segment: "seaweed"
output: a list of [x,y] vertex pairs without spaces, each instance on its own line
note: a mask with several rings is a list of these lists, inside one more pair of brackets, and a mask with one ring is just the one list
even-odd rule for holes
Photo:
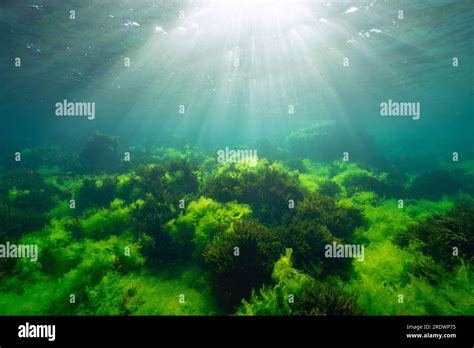
[[291,176],[281,165],[264,161],[259,163],[256,168],[232,165],[225,168],[207,182],[204,189],[204,194],[221,202],[236,201],[250,205],[255,217],[259,219],[262,223],[272,226],[278,225],[289,212],[289,200],[297,201],[303,198],[303,193],[297,183],[296,178]]
[[88,139],[80,154],[80,162],[85,169],[89,171],[111,171],[117,169],[120,163],[119,158],[119,142],[117,137],[112,136],[96,132]]
[[199,184],[197,176],[195,173],[195,169],[189,161],[183,160],[178,161],[174,161],[170,162],[167,166],[167,172],[168,174],[166,182],[167,184],[167,189],[173,194],[185,194],[196,193],[199,187]]
[[329,180],[320,183],[317,192],[322,195],[326,195],[332,197],[337,197],[340,192],[341,192],[341,188],[338,184],[333,181]]
[[337,237],[349,239],[353,233],[356,227],[363,226],[365,223],[360,209],[352,207],[344,207],[337,205],[336,201],[331,197],[318,194],[313,194],[306,197],[301,201],[296,204],[295,213],[294,217],[289,221],[295,222],[307,220],[315,220],[319,224],[326,226],[333,235]]
[[34,171],[21,169],[6,172],[0,179],[0,218],[2,222],[2,227],[0,230],[0,239],[4,239],[8,237],[12,239],[18,238],[25,233],[40,229],[47,223],[49,210],[55,205],[55,197],[59,194],[59,190],[50,184],[46,183],[42,175]]
[[444,274],[446,274],[446,271],[444,267],[438,263],[437,263],[430,257],[420,257],[416,258],[410,266],[410,272],[414,275],[418,277],[424,277],[429,281],[431,285],[436,285],[442,282],[444,278]]
[[416,177],[411,183],[407,192],[410,197],[417,198],[432,199],[434,200],[439,199],[444,195],[450,195],[458,193],[459,191],[463,189],[463,185],[452,177],[448,171],[442,170],[437,170],[435,171],[429,172]]
[[406,182],[408,182],[408,176],[403,172],[397,169],[391,169],[387,174],[382,175],[381,180],[385,185],[383,195],[387,197],[391,197],[396,198],[404,197],[406,193]]
[[[368,169],[364,169],[359,166],[352,163],[348,165],[339,166],[339,171],[342,169],[344,171],[334,173],[337,176],[332,179],[344,187],[348,196],[353,196],[356,194],[363,192],[372,192],[383,198],[397,198],[404,197],[406,192],[405,183],[409,180],[406,174],[401,172],[397,169],[391,169],[387,172],[382,172],[377,175]],[[334,169],[338,169],[337,166],[333,166]]]
[[229,166],[223,170],[206,182],[205,186],[203,190],[203,194],[216,200],[222,202],[227,202],[231,201],[236,200],[241,196],[241,192],[239,192],[241,181],[239,170],[233,165]]
[[[123,276],[113,272],[108,272],[96,286],[88,290],[89,306],[81,309],[81,314],[106,315],[211,315],[216,312],[216,308],[208,288],[197,289],[191,284],[187,284],[184,278],[187,272],[181,276],[171,279],[160,276],[152,276],[148,274],[131,274]],[[185,303],[180,303],[177,294],[185,294]],[[195,273],[194,277],[200,275]]]
[[163,195],[165,190],[165,182],[166,168],[162,165],[150,165],[146,166],[141,166],[136,169],[136,173],[138,177],[138,186],[141,192],[142,197],[146,197],[146,195],[150,194],[156,197],[159,197]]
[[116,199],[110,203],[110,209],[101,209],[86,218],[84,218],[80,221],[80,225],[85,237],[93,239],[100,239],[110,235],[117,235],[127,230],[131,229],[132,213],[140,204],[133,204],[129,206],[125,206],[123,201]]
[[0,231],[0,242],[11,241],[15,241],[24,234],[30,232],[41,229],[47,222],[47,218],[45,214],[31,210],[31,211],[16,208],[10,205],[0,204],[0,220],[2,224]]
[[117,182],[116,193],[117,197],[123,200],[128,203],[130,203],[138,199],[139,199],[141,192],[139,186],[139,179],[133,171],[132,173],[119,175],[117,178]]
[[186,196],[192,197],[197,191],[199,187],[199,183],[195,168],[186,160],[176,160],[164,164],[141,166],[136,169],[137,179],[133,184],[135,188],[139,190],[142,198],[147,194],[151,194],[156,197],[162,197],[169,202],[175,202],[175,204]]
[[0,158],[0,164],[5,161],[5,166],[10,170],[16,170],[20,164],[22,169],[38,171],[54,170],[73,171],[81,170],[81,166],[77,152],[67,147],[55,145],[50,145],[48,146],[43,146],[26,148],[21,150],[21,163],[15,162],[11,156],[4,159]]
[[[402,247],[406,247],[411,243],[419,243],[424,254],[429,255],[436,261],[439,262],[449,269],[460,263],[460,258],[464,259],[468,262],[472,262],[474,253],[474,208],[466,204],[458,204],[443,215],[437,214],[433,214],[428,218],[409,228],[395,237],[394,242]],[[457,247],[458,255],[453,252]]]
[[343,241],[331,234],[330,230],[317,219],[304,219],[300,220],[296,219],[295,222],[285,227],[279,228],[279,236],[282,245],[293,250],[293,259],[296,267],[303,270],[312,276],[321,277],[331,274],[342,274],[350,268],[351,261],[346,258],[326,258],[324,254],[326,245],[330,245],[334,242],[339,243]]
[[233,233],[234,229],[234,223],[241,220],[246,216],[250,215],[251,211],[249,207],[241,204],[231,203],[221,204],[208,198],[202,197],[197,201],[191,202],[186,209],[185,214],[181,214],[176,218],[171,220],[166,224],[172,240],[172,244],[177,248],[179,257],[184,258],[195,256],[199,261],[202,256],[202,253],[207,244],[217,241],[225,234]]
[[219,242],[209,243],[204,252],[204,261],[207,269],[211,272],[214,284],[214,289],[221,304],[226,310],[230,310],[240,303],[242,298],[246,298],[251,294],[251,290],[271,281],[271,275],[273,266],[283,250],[281,242],[275,233],[263,225],[254,220],[244,220],[235,224],[233,233],[223,235]]
[[19,209],[30,210],[37,212],[46,213],[54,204],[54,197],[60,193],[58,189],[45,181],[43,176],[40,173],[29,170],[16,169],[5,173],[0,179],[1,184],[0,189],[0,200]]
[[274,264],[272,276],[274,286],[263,285],[258,292],[253,290],[249,300],[243,299],[241,305],[236,312],[237,315],[288,315],[292,313],[293,301],[290,301],[290,296],[298,302],[304,289],[313,279],[309,276],[301,272],[293,267],[292,255],[293,251],[291,248],[287,248],[284,255]]
[[132,210],[131,214],[133,228],[138,239],[151,238],[146,244],[148,246],[144,249],[144,255],[148,257],[148,261],[174,261],[176,258],[176,254],[173,249],[171,243],[171,238],[166,227],[167,222],[171,220],[175,215],[176,211],[172,205],[156,198],[152,194],[147,194],[144,201],[139,202]]
[[311,316],[328,316],[363,315],[364,311],[356,304],[358,295],[355,293],[348,293],[338,286],[327,282],[323,282],[313,281],[309,286],[305,288],[299,301],[296,301],[292,314],[296,315]]
[[[433,269],[433,263],[424,265],[418,260],[425,260],[429,262],[430,256],[422,254],[414,244],[404,249],[398,247],[389,240],[372,244],[366,249],[364,262],[354,262],[354,275],[349,284],[345,283],[351,291],[356,291],[359,295],[357,302],[368,315],[462,315],[473,313],[474,308],[470,300],[472,291],[472,280],[470,268],[467,264],[462,264],[449,272],[443,270],[441,275],[437,272],[444,268],[439,262]],[[404,302],[399,302],[401,294]]]
[[381,181],[374,177],[369,175],[363,174],[354,174],[356,175],[351,175],[345,178],[343,184],[346,188],[349,195],[352,195],[357,192],[366,191],[371,191],[376,193],[380,195],[383,195],[385,191],[385,185]]
[[[200,314],[279,315],[444,314],[473,314],[473,307],[469,300],[472,290],[473,234],[474,208],[463,167],[438,176],[438,182],[449,175],[458,186],[449,192],[444,187],[431,197],[422,190],[435,190],[428,176],[415,178],[407,191],[408,177],[395,169],[378,173],[357,163],[334,162],[327,165],[296,157],[290,158],[288,152],[277,151],[284,164],[261,158],[255,167],[244,164],[217,164],[215,158],[203,156],[198,150],[188,147],[181,149],[160,147],[136,154],[140,159],[124,167],[118,163],[86,168],[88,172],[64,173],[65,167],[39,167],[43,157],[40,150],[27,152],[24,157],[38,161],[4,172],[0,177],[0,242],[37,243],[41,251],[37,263],[26,259],[5,259],[1,266],[0,297],[1,314],[36,314],[173,315]],[[326,245],[361,243],[366,244],[364,262],[357,262],[349,258],[330,258],[325,255]],[[62,161],[61,153],[54,148],[47,155],[55,156],[47,165]],[[76,295],[76,305],[64,301],[72,292]],[[451,194],[438,201],[417,199],[441,197],[441,192]],[[396,301],[400,293],[407,299],[402,305]],[[76,210],[69,207],[71,197],[76,199]],[[404,197],[405,203],[403,210],[396,200]],[[186,302],[180,303],[177,296],[184,293]],[[454,246],[460,254],[454,255]]]
[[293,267],[292,256],[292,249],[286,249],[286,253],[274,264],[274,270],[272,275],[275,285],[271,286],[263,286],[258,293],[253,291],[249,301],[244,299],[241,306],[236,310],[238,315],[328,315],[363,315],[363,310],[356,304],[357,298],[357,294],[353,292],[346,292],[339,286],[329,281],[323,282],[316,280]]
[[361,162],[383,164],[382,158],[375,150],[377,147],[373,145],[373,137],[360,128],[348,128],[341,124],[324,122],[313,126],[309,128],[299,130],[290,134],[287,138],[287,142],[291,153],[293,157],[310,159],[316,161],[331,162],[342,158],[343,153],[350,150],[351,158],[356,158]]
[[108,206],[113,199],[117,196],[116,191],[118,180],[113,177],[107,177],[102,180],[96,180],[87,178],[83,180],[82,185],[78,193],[78,202],[77,206],[80,210],[84,210],[89,208],[100,207],[104,207]]
[[15,188],[19,190],[23,190],[38,189],[43,188],[45,184],[44,179],[42,175],[32,170],[24,169],[14,169],[2,174],[1,179],[1,184],[0,189],[3,194],[7,194],[10,189]]

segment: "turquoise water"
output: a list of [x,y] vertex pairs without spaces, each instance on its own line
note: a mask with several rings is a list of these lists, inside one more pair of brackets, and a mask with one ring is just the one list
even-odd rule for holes
[[[238,144],[253,145],[263,137],[280,141],[295,130],[311,126],[322,120],[336,121],[338,126],[370,133],[385,153],[441,153],[458,147],[469,153],[472,149],[472,96],[473,10],[471,1],[334,1],[264,1],[254,3],[233,1],[3,1],[1,13],[2,54],[2,139],[5,144],[32,145],[50,141],[79,142],[94,130],[119,135],[123,142],[137,143],[158,142],[173,138],[185,139],[188,143],[221,147]],[[97,115],[94,121],[55,118],[54,103],[64,100],[96,102]],[[422,111],[420,121],[380,118],[380,103],[389,100],[407,102],[420,102]],[[13,58],[22,57],[22,68],[14,67]],[[452,57],[459,59],[459,67],[452,67]],[[76,19],[69,19],[70,9],[76,10]],[[179,105],[185,105],[185,114],[179,114]],[[123,66],[126,57],[130,58],[130,67]],[[294,114],[288,114],[289,104],[294,106]],[[349,66],[343,67],[344,57],[349,58]],[[403,10],[403,19],[399,19],[399,10]],[[234,67],[236,57],[240,66]]]

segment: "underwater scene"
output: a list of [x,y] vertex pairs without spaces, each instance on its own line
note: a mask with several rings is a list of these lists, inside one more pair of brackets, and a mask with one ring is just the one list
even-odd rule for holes
[[473,96],[474,2],[470,0],[365,0],[355,1],[257,0],[0,0],[0,315],[75,315],[331,316],[474,315],[474,100]]

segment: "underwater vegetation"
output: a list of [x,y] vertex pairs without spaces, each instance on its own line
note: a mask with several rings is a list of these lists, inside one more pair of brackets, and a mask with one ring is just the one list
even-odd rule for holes
[[237,314],[242,315],[363,315],[362,309],[357,306],[356,302],[357,294],[346,292],[340,286],[327,282],[320,282],[296,269],[293,267],[292,258],[292,249],[286,249],[286,253],[275,263],[272,275],[274,282],[273,286],[265,287],[261,288],[258,294],[253,292],[250,301],[244,300],[241,307],[238,309]]
[[288,147],[291,153],[315,161],[334,161],[350,148],[353,155],[356,156],[358,161],[364,163],[383,164],[382,156],[376,152],[373,139],[363,128],[357,128],[349,129],[341,124],[331,123],[327,122],[318,124],[292,133],[287,137]]
[[292,174],[287,172],[281,164],[262,161],[259,162],[256,167],[240,165],[231,165],[219,169],[215,176],[208,178],[203,189],[204,194],[221,202],[237,201],[250,205],[254,213],[259,217],[260,221],[269,225],[276,225],[281,222],[284,216],[288,214],[288,206],[289,200],[298,201],[303,197],[303,193],[297,183],[297,178]]
[[[370,163],[331,160],[323,162],[308,158],[304,152],[291,159],[279,153],[276,157],[259,158],[257,165],[238,163],[218,163],[214,154],[187,146],[177,147],[133,148],[137,153],[137,162],[124,163],[118,156],[123,152],[117,137],[96,133],[76,152],[65,149],[63,155],[78,159],[73,170],[64,162],[61,168],[57,155],[42,154],[38,160],[43,164],[6,166],[0,177],[0,243],[38,244],[38,258],[36,262],[26,258],[0,259],[0,314],[115,315],[344,315],[474,315],[474,281],[472,275],[474,248],[474,201],[469,185],[464,182],[472,173],[459,167],[454,170],[440,166],[439,171],[404,173],[390,168],[378,169]],[[327,247],[336,245],[361,246],[362,254],[340,257],[326,255]],[[58,148],[41,148],[56,154]]]
[[119,162],[119,143],[118,139],[119,138],[97,132],[90,137],[79,155],[80,161],[84,168],[91,171],[98,170],[112,169],[116,168]]
[[341,191],[341,187],[336,183],[330,180],[322,182],[319,186],[318,191],[321,195],[324,195],[332,197],[336,197]]
[[116,196],[116,187],[118,183],[117,179],[113,177],[107,177],[102,180],[97,180],[86,178],[82,181],[82,185],[78,193],[78,200],[81,204],[80,203],[79,209],[83,210],[92,207],[107,207],[110,203]]
[[462,183],[445,170],[437,170],[420,175],[413,180],[409,188],[408,192],[411,197],[418,198],[422,197],[432,199],[438,199],[447,194],[454,194],[466,187]]
[[[271,273],[274,262],[278,259],[281,247],[280,241],[274,233],[263,225],[255,221],[243,221],[235,224],[233,233],[224,235],[220,240],[207,246],[203,254],[205,263],[212,275],[215,282],[215,288],[218,298],[222,300],[224,304],[231,306],[236,305],[244,298],[248,296],[253,288],[258,288],[271,280]],[[240,253],[245,256],[240,258]]]
[[373,192],[382,197],[386,197],[390,198],[395,197],[401,197],[405,195],[405,189],[404,182],[406,182],[408,178],[400,172],[389,172],[379,177],[374,176],[367,173],[355,173],[344,178],[343,184],[349,195],[359,192]]
[[56,187],[46,182],[42,175],[26,168],[25,170],[12,170],[1,175],[0,198],[0,218],[2,222],[2,227],[0,230],[0,238],[3,242],[8,238],[15,240],[24,233],[33,231],[41,228],[48,222],[48,212],[55,204],[58,199],[60,192]]
[[[466,204],[459,204],[454,207],[443,214],[434,214],[426,219],[411,227],[404,232],[396,236],[395,241],[398,244],[405,247],[412,243],[416,245],[423,253],[431,256],[433,260],[444,266],[450,270],[455,266],[463,262],[470,264],[474,261],[474,208]],[[424,266],[429,267],[430,263]],[[436,267],[431,263],[431,267]]]

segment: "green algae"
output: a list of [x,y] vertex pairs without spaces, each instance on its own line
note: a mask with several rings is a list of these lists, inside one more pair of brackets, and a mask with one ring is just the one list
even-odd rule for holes
[[[161,147],[154,149],[139,149],[139,162],[133,166],[118,165],[113,168],[89,168],[87,172],[66,172],[55,163],[33,170],[7,171],[0,179],[2,214],[5,225],[0,236],[26,244],[39,244],[39,258],[37,262],[26,259],[9,260],[0,266],[0,314],[131,315],[202,315],[225,314],[254,315],[473,315],[473,296],[472,260],[463,252],[456,263],[449,265],[435,254],[428,241],[409,232],[433,216],[444,217],[460,202],[472,207],[473,199],[469,192],[447,192],[441,196],[414,197],[408,190],[416,175],[398,176],[389,170],[379,172],[363,163],[319,162],[303,159],[296,165],[287,160],[260,159],[256,167],[245,164],[218,164],[215,159],[192,147],[177,148]],[[317,251],[334,242],[364,244],[364,259],[326,259]],[[471,168],[458,166],[468,174]],[[239,247],[240,256],[235,256],[235,247]]]

